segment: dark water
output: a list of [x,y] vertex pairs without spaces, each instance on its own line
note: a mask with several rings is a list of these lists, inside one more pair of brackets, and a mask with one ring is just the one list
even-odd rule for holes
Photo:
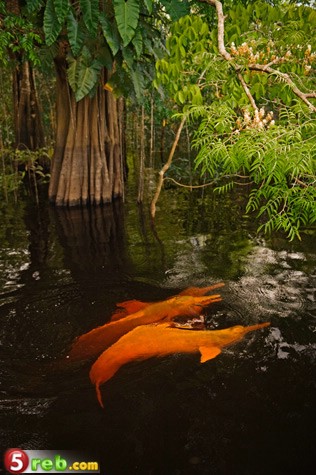
[[[166,191],[160,200],[155,229],[151,225],[146,211],[136,207],[130,198],[123,209],[119,204],[95,210],[54,210],[44,204],[39,209],[28,202],[2,208],[0,228],[0,356],[1,362],[0,377],[0,448],[92,450],[100,455],[103,475],[134,474],[163,475],[299,475],[315,473],[315,435],[316,263],[315,233],[306,234],[301,242],[289,243],[280,237],[267,240],[256,237],[252,223],[244,220],[241,201],[226,199]],[[248,335],[245,340],[225,350],[215,359],[201,365],[197,355],[178,355],[126,365],[102,389],[105,411],[98,406],[94,390],[88,379],[89,364],[66,372],[56,362],[65,356],[74,337],[108,320],[117,302],[129,299],[152,301],[166,298],[189,286],[205,286],[224,280],[223,302],[208,308],[207,319],[209,328],[223,328],[233,325],[271,321],[271,327]]]

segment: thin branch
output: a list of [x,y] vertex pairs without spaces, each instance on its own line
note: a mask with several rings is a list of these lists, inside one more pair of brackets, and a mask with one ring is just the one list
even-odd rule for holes
[[305,183],[298,178],[297,177],[294,179],[294,183],[295,183],[303,187],[304,188],[309,188],[309,185]]
[[205,184],[199,185],[189,185],[183,184],[174,179],[170,177],[167,177],[163,179],[165,180],[169,180],[173,182],[178,186],[185,188],[194,189],[205,188],[203,187],[211,186],[215,184],[217,180],[212,180],[214,181]]
[[237,75],[240,82],[251,104],[251,105],[255,111],[258,111],[258,108],[248,86],[245,81],[241,73],[239,72],[238,71]]
[[181,133],[184,125],[188,116],[184,115],[179,125],[173,144],[169,154],[168,160],[162,168],[159,173],[159,177],[156,191],[152,200],[150,208],[151,217],[154,218],[156,211],[156,204],[159,198],[163,183],[164,179],[164,175],[169,168],[170,168],[175,151],[180,138]]
[[254,182],[252,181],[244,183],[234,181],[233,183],[236,185],[241,186],[249,186],[254,184]]
[[316,112],[316,107],[307,99],[310,97],[316,97],[316,92],[308,93],[303,93],[296,85],[287,73],[284,73],[276,69],[272,68],[268,65],[254,64],[249,64],[248,67],[251,70],[260,71],[264,72],[281,77],[291,88],[294,94],[302,100],[309,108],[312,112]]
[[[179,125],[172,147],[167,161],[159,173],[159,176],[157,188],[150,206],[150,212],[153,219],[155,218],[156,208],[156,204],[159,198],[160,194],[163,184],[164,179],[164,175],[169,168],[170,168],[175,151],[178,144],[183,127],[187,119],[188,115],[183,115],[182,119]],[[197,84],[199,84],[203,78],[208,68],[205,69],[200,75],[198,79]]]
[[[214,185],[218,182],[218,178],[210,182],[200,185],[189,185],[183,184],[174,179],[170,177],[165,177],[164,180],[169,180],[173,182],[177,185],[181,187],[192,189],[196,189],[203,188]],[[227,175],[222,178],[227,178],[232,179],[233,177],[245,179],[249,179],[249,176],[243,176],[236,174],[232,174],[234,175]],[[240,186],[250,185],[254,183],[253,181],[247,182],[245,183],[233,181],[237,185],[242,185]]]

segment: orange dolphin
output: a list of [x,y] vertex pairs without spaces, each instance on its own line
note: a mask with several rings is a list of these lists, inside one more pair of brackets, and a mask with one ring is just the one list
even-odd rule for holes
[[270,322],[267,322],[246,327],[242,326],[236,326],[221,330],[208,330],[202,331],[178,329],[170,327],[170,324],[163,324],[143,326],[139,326],[122,337],[114,344],[102,353],[95,363],[92,366],[90,372],[90,379],[96,388],[97,398],[102,408],[103,406],[100,389],[100,385],[108,381],[124,364],[137,360],[145,360],[152,357],[159,357],[169,355],[173,353],[201,353],[200,363],[204,363],[220,354],[222,348],[236,342],[241,340],[249,332],[269,326]]
[[204,308],[212,303],[222,301],[219,294],[207,296],[203,295],[210,291],[223,286],[225,284],[219,283],[214,285],[203,288],[192,287],[185,290],[175,296],[159,302],[151,303],[142,302],[135,300],[128,301],[117,304],[120,308],[112,316],[111,321],[80,336],[74,343],[68,356],[70,361],[75,361],[88,359],[97,356],[106,348],[113,344],[122,336],[140,325],[145,325],[162,321],[169,321],[178,316],[198,316],[202,314]]

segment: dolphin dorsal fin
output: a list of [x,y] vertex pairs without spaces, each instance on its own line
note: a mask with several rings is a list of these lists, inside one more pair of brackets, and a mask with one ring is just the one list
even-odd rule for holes
[[218,356],[221,352],[221,351],[218,347],[201,346],[199,349],[201,356],[200,362],[203,363]]
[[115,305],[118,307],[114,314],[111,317],[111,321],[116,321],[141,310],[152,304],[150,303],[144,302],[136,300],[128,300],[130,301],[126,301],[118,303]]

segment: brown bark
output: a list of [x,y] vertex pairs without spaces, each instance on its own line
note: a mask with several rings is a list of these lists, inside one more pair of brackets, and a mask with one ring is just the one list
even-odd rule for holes
[[20,7],[19,0],[7,0],[7,4],[6,6],[8,11],[13,14],[18,15],[20,14]]
[[13,87],[14,109],[15,139],[15,148],[22,149],[36,150],[44,146],[44,133],[42,123],[41,113],[35,85],[34,74],[33,70],[29,62],[16,57],[16,65],[13,74]]
[[83,206],[89,204],[97,205],[110,202],[115,198],[123,196],[123,185],[122,148],[119,124],[119,109],[118,102],[111,92],[105,91],[101,85],[106,84],[105,71],[97,91],[94,97],[86,97],[77,103],[67,81],[65,58],[61,56],[55,60],[57,75],[57,130],[55,150],[52,164],[49,197],[50,201],[58,206]]
[[145,110],[143,105],[141,108],[141,116],[140,139],[140,163],[139,170],[138,191],[137,203],[142,203],[143,199],[144,191],[144,184],[145,176],[144,178],[145,168]]
[[149,167],[152,168],[153,168],[154,164],[154,144],[155,140],[154,129],[154,100],[152,95],[151,97],[151,101],[150,120],[150,154]]
[[[24,149],[35,150],[44,146],[44,133],[42,123],[42,116],[36,89],[34,74],[31,64],[23,58],[23,53],[18,52],[12,53],[9,54],[15,63],[13,74],[13,93],[14,115],[15,137],[15,147],[19,149]],[[7,0],[7,11],[18,16],[20,15],[20,2],[17,0]]]

